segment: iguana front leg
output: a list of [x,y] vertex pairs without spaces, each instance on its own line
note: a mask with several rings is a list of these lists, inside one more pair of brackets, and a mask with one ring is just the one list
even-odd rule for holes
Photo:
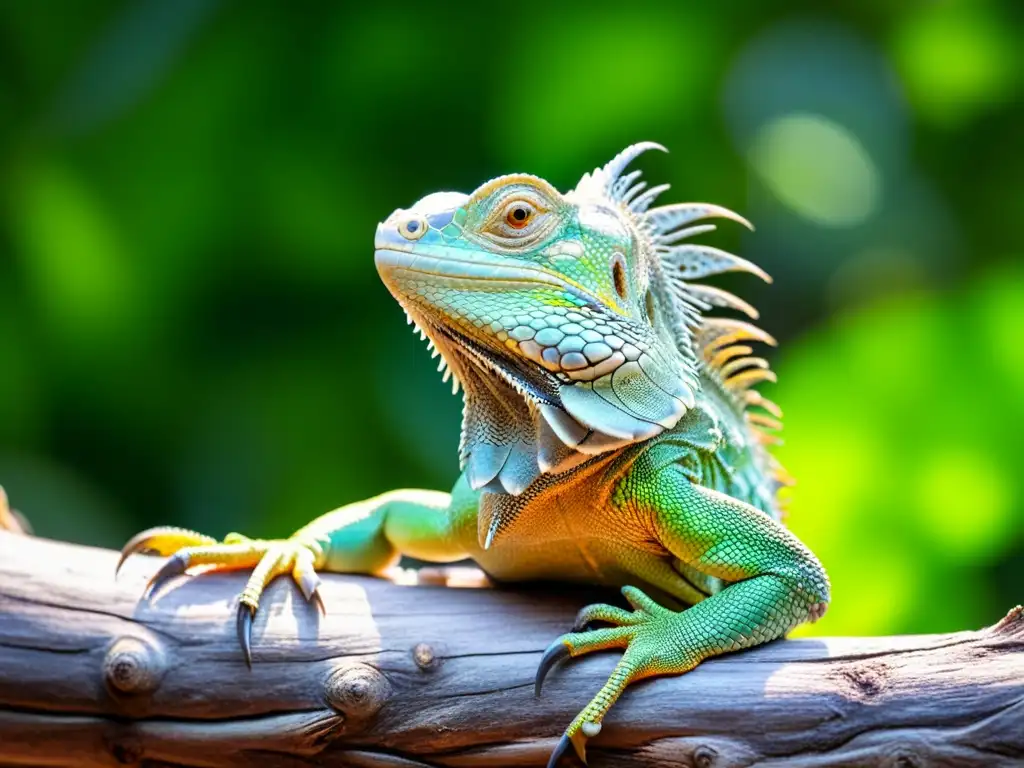
[[703,572],[730,582],[722,591],[679,613],[663,608],[635,587],[623,587],[623,593],[634,608],[632,612],[608,605],[591,605],[582,610],[573,629],[581,629],[591,621],[606,622],[614,626],[588,631],[575,631],[558,638],[543,656],[535,684],[538,694],[546,672],[558,659],[608,648],[625,648],[625,652],[608,681],[566,730],[548,765],[553,767],[571,744],[585,762],[585,739],[598,733],[604,716],[630,683],[649,676],[686,673],[710,656],[754,646],[782,636],[797,624],[821,617],[829,600],[829,580],[817,559],[798,539],[764,513],[727,495],[693,484],[676,464],[659,471],[634,471],[624,483],[617,501],[649,525],[651,534],[676,557]]
[[[458,521],[470,515],[475,519],[477,496],[462,479],[451,494],[420,490],[398,490],[326,513],[284,540],[261,540],[230,533],[222,542],[196,532],[174,527],[157,527],[139,533],[124,546],[117,568],[133,553],[146,552],[172,556],[154,575],[147,586],[147,595],[167,580],[197,566],[212,566],[212,570],[254,569],[240,597],[237,622],[239,640],[247,663],[251,666],[251,625],[264,589],[275,578],[289,572],[309,602],[315,601],[323,611],[317,572],[377,574],[396,562],[402,554],[434,562],[452,562],[468,556],[465,546],[460,541]],[[475,537],[475,524],[469,528]]]

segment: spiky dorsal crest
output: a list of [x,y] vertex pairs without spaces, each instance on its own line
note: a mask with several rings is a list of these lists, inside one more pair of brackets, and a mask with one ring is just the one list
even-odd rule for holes
[[[602,167],[583,175],[574,191],[577,196],[602,199],[619,203],[624,201],[628,192],[631,200],[646,187],[646,183],[633,184],[640,175],[639,170],[623,176],[626,167],[641,154],[649,150],[669,151],[661,145],[654,142],[641,142],[629,146]],[[666,190],[669,185],[663,185]]]
[[[753,230],[753,226],[742,216],[721,206],[702,203],[681,203],[652,207],[657,198],[670,187],[667,183],[648,188],[639,171],[625,172],[629,164],[645,151],[667,149],[653,142],[643,142],[629,146],[601,168],[583,176],[573,193],[579,197],[603,200],[617,207],[632,220],[642,239],[643,259],[650,260],[651,273],[665,282],[663,294],[674,304],[675,313],[687,327],[676,332],[679,345],[689,345],[703,360],[707,369],[744,413],[754,435],[764,445],[775,443],[779,439],[765,431],[781,429],[781,412],[777,405],[752,388],[757,384],[776,379],[764,358],[752,356],[753,348],[742,342],[760,342],[775,346],[775,340],[761,329],[741,320],[705,316],[705,312],[715,307],[737,310],[755,321],[759,314],[753,306],[730,292],[693,281],[728,272],[747,272],[771,283],[771,277],[752,262],[718,248],[684,241],[716,229],[715,225],[701,222],[711,218],[729,219]],[[769,457],[777,479],[782,485],[789,482],[783,470]]]

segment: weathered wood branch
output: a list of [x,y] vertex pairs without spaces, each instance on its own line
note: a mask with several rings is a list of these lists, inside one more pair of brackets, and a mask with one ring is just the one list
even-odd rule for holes
[[[138,599],[159,560],[135,557],[114,581],[115,553],[0,532],[0,763],[11,765],[108,766],[131,764],[189,766],[543,766],[562,729],[606,679],[617,655],[601,654],[571,662],[551,674],[541,699],[534,699],[532,677],[543,647],[568,627],[579,605],[595,596],[564,588],[521,590],[408,586],[374,578],[327,576],[323,589],[329,615],[321,619],[285,579],[270,587],[254,627],[255,661],[251,671],[244,666],[234,633],[235,600],[244,576],[211,574],[178,581],[149,602]],[[647,681],[630,688],[589,748],[592,766],[993,766],[1024,765],[1024,616],[1018,607],[994,628],[946,635],[784,641],[711,661],[686,676]]]

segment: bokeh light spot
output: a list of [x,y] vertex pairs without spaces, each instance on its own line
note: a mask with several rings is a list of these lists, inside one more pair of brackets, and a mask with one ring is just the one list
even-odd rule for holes
[[[833,584],[833,607],[821,622],[801,629],[803,635],[951,630],[993,622],[1009,601],[1019,601],[1012,574],[1005,584],[976,589],[987,564],[1011,562],[1020,545],[1024,491],[1017,458],[1024,453],[1020,377],[1013,375],[1024,277],[1019,267],[1009,265],[993,272],[968,291],[954,289],[890,296],[865,303],[782,347],[774,366],[780,378],[772,397],[785,409],[785,443],[774,452],[795,479],[787,524],[820,557]],[[992,364],[994,355],[1007,366],[1001,370]]]
[[918,510],[924,530],[948,555],[969,558],[989,553],[1002,538],[1009,538],[1011,504],[1013,492],[1007,479],[991,459],[962,448],[948,447],[927,457],[916,481]]
[[[1024,347],[1020,339],[1020,328],[1024,326],[1024,274],[1018,269],[1003,268],[988,276],[974,298],[985,333],[980,335],[984,342],[980,351],[988,356],[987,363],[1003,374],[1005,385],[1004,392],[1011,403],[1024,407]],[[1024,263],[1024,259],[1018,258],[1018,263]]]
[[909,96],[923,116],[939,123],[955,124],[974,116],[986,107],[1011,97],[1020,69],[1018,43],[1012,38],[1011,26],[1001,23],[993,9],[982,3],[947,3],[932,3],[907,16],[906,21],[894,38],[893,58],[906,86]]
[[807,113],[795,113],[769,121],[756,134],[749,152],[750,162],[762,180],[780,200],[798,214],[821,225],[835,227],[847,227],[861,223],[875,211],[878,205],[881,187],[878,170],[857,138],[841,125],[819,115]]
[[91,189],[69,169],[57,164],[39,164],[24,167],[18,177],[19,183],[11,216],[14,223],[15,251],[21,259],[33,296],[60,337],[76,344],[118,333],[129,318],[138,290],[134,283],[127,255],[121,246],[114,220],[108,215]]

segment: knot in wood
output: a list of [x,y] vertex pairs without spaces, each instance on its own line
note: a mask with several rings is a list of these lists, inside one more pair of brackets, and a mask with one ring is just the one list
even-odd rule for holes
[[694,750],[693,757],[694,765],[698,768],[713,768],[718,757],[718,751],[712,747],[707,745],[701,745]]
[[436,665],[436,657],[433,649],[428,643],[419,643],[413,649],[413,658],[418,668],[425,671],[433,669]]
[[142,638],[127,636],[119,639],[109,648],[103,663],[103,675],[108,688],[118,692],[135,694],[152,692],[158,687],[166,671],[165,655],[160,647],[151,641]]
[[119,728],[104,739],[107,748],[113,758],[122,765],[136,765],[143,757],[143,750],[141,741],[134,735]]
[[921,763],[916,756],[906,751],[901,750],[896,754],[894,755],[891,764],[894,768],[920,768]]
[[330,706],[348,718],[357,719],[369,718],[378,712],[391,696],[391,686],[385,677],[377,670],[365,664],[353,664],[337,670],[328,677],[325,686],[325,697]]
[[881,660],[863,661],[851,667],[842,669],[841,674],[845,680],[849,696],[854,699],[865,700],[877,696],[887,687],[890,670],[887,664]]

